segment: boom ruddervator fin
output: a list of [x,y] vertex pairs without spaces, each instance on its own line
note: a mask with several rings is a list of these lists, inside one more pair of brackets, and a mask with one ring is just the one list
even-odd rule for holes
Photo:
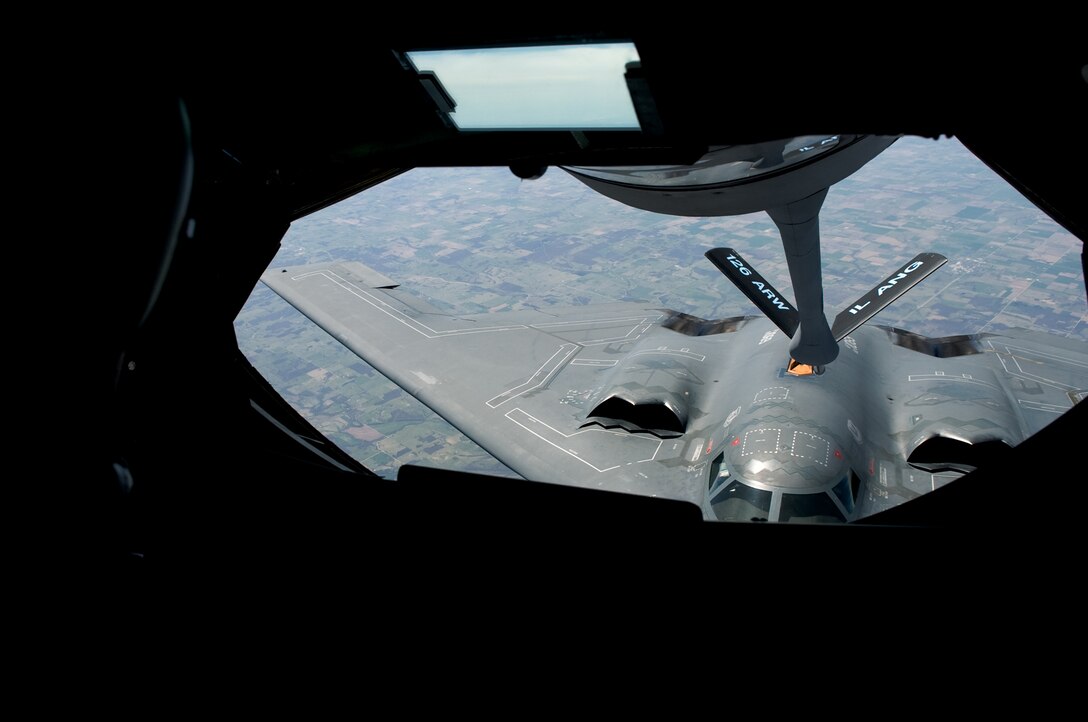
[[714,248],[704,254],[733,284],[791,339],[798,327],[799,317],[797,310],[736,251],[731,248]]
[[917,255],[898,270],[836,316],[832,328],[832,333],[837,343],[943,265],[948,260],[942,254],[924,252]]
[[[840,341],[942,266],[948,259],[939,253],[923,252],[916,256],[836,316],[831,332],[836,342]],[[798,311],[733,248],[715,248],[703,254],[773,322],[791,338],[798,327]]]

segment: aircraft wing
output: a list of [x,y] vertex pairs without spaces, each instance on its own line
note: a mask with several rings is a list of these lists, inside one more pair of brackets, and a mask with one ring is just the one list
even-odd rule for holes
[[[857,368],[843,380],[835,393],[846,396],[857,383],[872,383],[867,421],[850,430],[865,439],[865,456],[859,459],[859,473],[870,482],[858,505],[861,517],[881,511],[937,488],[978,467],[1004,463],[1003,451],[1018,445],[1065,413],[1084,413],[1073,409],[1088,394],[1088,346],[1082,341],[1033,330],[1011,329],[965,336],[928,338],[896,328],[866,324],[846,337],[845,349],[827,374],[842,368],[841,363],[857,362]],[[1016,468],[1009,473],[1030,473],[1030,469]]]
[[845,520],[855,512],[866,516],[932,490],[1014,446],[1078,403],[1088,387],[1088,354],[1082,341],[1017,330],[933,339],[886,326],[862,325],[843,339],[844,352],[818,376],[792,376],[786,371],[789,337],[762,315],[708,321],[640,302],[464,315],[437,309],[374,270],[354,261],[268,270],[261,279],[322,328],[518,473],[532,480],[683,500],[699,505],[707,518]]
[[559,309],[509,311],[495,314],[456,315],[433,308],[419,297],[396,288],[396,283],[360,263],[349,262],[269,270],[261,278],[269,287],[362,358],[522,476],[581,486],[701,502],[713,449],[710,436],[721,428],[721,419],[709,414],[720,379],[717,370],[724,367],[722,335],[744,329],[750,317],[710,322],[641,303],[628,302]]

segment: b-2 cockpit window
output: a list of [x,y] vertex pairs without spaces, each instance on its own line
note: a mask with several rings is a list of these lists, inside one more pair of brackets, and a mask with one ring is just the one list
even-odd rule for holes
[[797,494],[783,493],[778,522],[802,522],[825,523],[846,522],[845,518],[826,492],[810,494]]
[[720,520],[727,521],[766,521],[770,510],[772,495],[770,491],[753,488],[742,483],[735,479],[731,484],[716,492],[711,499],[711,505],[716,517]]
[[849,513],[852,513],[854,509],[854,494],[851,485],[851,478],[846,476],[833,488],[833,492],[842,504],[844,509]]

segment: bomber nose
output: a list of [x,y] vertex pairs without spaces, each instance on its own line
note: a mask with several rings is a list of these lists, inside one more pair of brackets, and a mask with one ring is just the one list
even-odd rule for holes
[[771,488],[739,477],[734,477],[723,469],[709,484],[704,512],[711,518],[724,521],[827,523],[844,523],[852,517],[854,508],[853,492],[848,478],[844,477],[832,486],[813,490],[795,491]]
[[795,418],[773,415],[741,428],[725,444],[720,465],[708,483],[704,512],[710,518],[729,521],[845,522],[852,517],[856,492],[848,461],[832,435],[826,430]]

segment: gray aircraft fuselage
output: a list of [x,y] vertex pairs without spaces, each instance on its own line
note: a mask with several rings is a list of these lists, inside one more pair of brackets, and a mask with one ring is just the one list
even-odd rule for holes
[[[862,494],[861,473],[876,460],[863,446],[866,432],[878,430],[868,420],[865,398],[879,392],[879,378],[860,360],[858,339],[851,337],[843,343],[847,351],[821,374],[795,375],[788,372],[790,339],[764,319],[753,318],[735,332],[704,336],[679,344],[662,342],[685,337],[663,328],[634,347],[609,376],[604,388],[644,403],[667,395],[679,400],[673,406],[684,410],[688,428],[699,444],[683,454],[689,468],[711,461],[701,470],[705,478],[703,508],[709,519],[778,519],[785,498],[820,495],[793,501],[789,508],[805,507],[824,512],[808,514],[822,521],[848,520],[855,515],[854,493]],[[762,492],[768,506],[761,514],[750,514],[747,506],[720,501],[720,491],[735,482]],[[695,358],[669,358],[685,349],[714,358],[728,357],[730,361],[705,369]],[[867,340],[867,330],[859,335],[860,345],[875,346],[885,339]],[[829,496],[838,484],[840,496]]]
[[[722,400],[731,420],[723,424],[719,439],[711,438],[723,454],[722,467],[731,478],[752,487],[772,492],[770,518],[777,518],[781,494],[812,494],[830,491],[839,483],[849,487],[852,469],[863,469],[867,462],[862,445],[848,431],[868,428],[863,397],[872,390],[870,380],[856,353],[846,353],[820,375],[793,376],[785,370],[789,361],[788,337],[776,329],[765,331],[753,345],[745,344],[747,359]],[[853,499],[843,502],[840,511],[847,518],[853,517]],[[729,518],[728,512],[710,505],[718,518]]]
[[[839,357],[819,374],[791,375],[789,337],[765,317],[748,316],[709,322],[640,302],[469,315],[445,313],[362,264],[347,262],[271,270],[262,277],[271,287],[361,357],[520,474],[534,480],[685,500],[699,505],[708,519],[830,522],[860,518],[926,493],[979,465],[981,450],[1016,445],[1082,399],[1088,383],[1088,358],[1082,343],[1024,330],[936,340],[868,323],[842,338]],[[923,445],[934,451],[914,458]]]
[[377,271],[353,261],[268,270],[262,280],[345,345],[521,475],[534,480],[684,500],[701,506],[706,519],[813,522],[847,521],[872,514],[932,490],[978,466],[989,451],[1014,446],[1080,400],[1088,386],[1088,362],[1083,345],[1018,330],[967,337],[928,339],[895,329],[861,324],[947,260],[938,253],[921,253],[838,316],[832,329],[824,314],[818,216],[828,186],[856,171],[895,139],[837,135],[714,149],[692,167],[565,168],[588,186],[627,205],[675,215],[714,216],[766,210],[779,228],[798,306],[794,309],[731,248],[714,248],[705,255],[766,315],[707,321],[638,301],[572,308],[525,309],[494,314],[456,315],[435,308]]

